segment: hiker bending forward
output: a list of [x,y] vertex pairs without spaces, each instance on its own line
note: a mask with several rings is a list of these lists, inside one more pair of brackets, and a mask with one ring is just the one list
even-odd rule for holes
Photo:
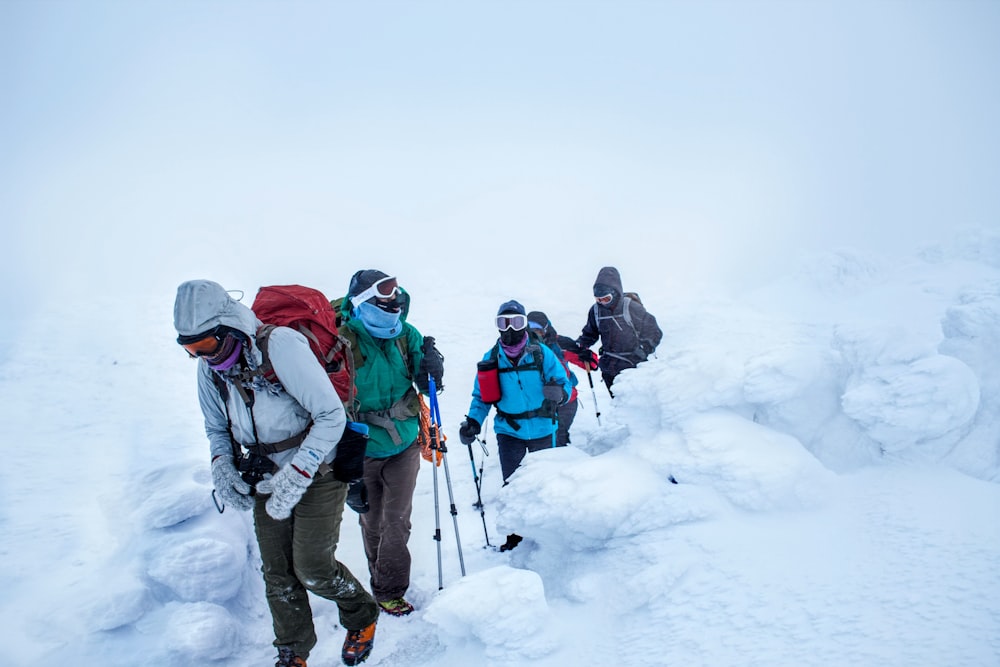
[[503,478],[506,483],[527,453],[556,446],[558,408],[570,398],[572,388],[565,369],[554,353],[545,345],[531,340],[528,334],[528,320],[523,306],[518,301],[509,301],[501,305],[496,320],[500,336],[498,342],[483,356],[473,388],[471,406],[459,432],[461,443],[472,444],[492,406],[497,410],[494,424]]
[[402,617],[415,609],[405,597],[410,584],[411,555],[408,549],[414,491],[421,458],[421,449],[418,441],[420,400],[416,389],[428,394],[428,375],[434,379],[437,390],[442,390],[443,359],[434,346],[433,337],[424,338],[418,330],[406,321],[410,296],[398,286],[396,278],[374,269],[357,271],[351,278],[347,295],[341,303],[342,333],[351,343],[354,358],[357,418],[369,426],[369,437],[364,464],[364,478],[370,509],[359,517],[370,572],[372,592],[383,612]]
[[[301,334],[287,327],[275,327],[268,340],[268,356],[280,383],[271,383],[255,372],[264,360],[254,338],[261,323],[250,309],[231,298],[224,288],[209,280],[194,280],[179,285],[174,308],[174,322],[179,342],[198,362],[198,394],[210,446],[214,487],[224,504],[242,510],[252,509],[268,603],[272,617],[279,666],[302,666],[317,641],[307,591],[336,602],[341,625],[348,631],[341,656],[348,666],[361,662],[370,654],[379,607],[346,566],[334,558],[348,486],[328,471],[345,426],[345,410],[327,375]],[[242,477],[236,463],[253,460],[265,472],[254,490]],[[299,444],[268,454],[293,437]],[[243,460],[243,450],[254,454]]]

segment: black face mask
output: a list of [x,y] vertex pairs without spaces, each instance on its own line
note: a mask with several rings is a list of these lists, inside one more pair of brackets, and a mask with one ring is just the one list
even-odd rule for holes
[[401,299],[395,298],[391,300],[375,299],[374,300],[375,305],[380,309],[386,312],[395,313],[401,312],[402,306]]
[[509,347],[518,344],[523,339],[526,334],[526,330],[522,329],[522,330],[507,329],[500,332],[500,337],[501,343]]

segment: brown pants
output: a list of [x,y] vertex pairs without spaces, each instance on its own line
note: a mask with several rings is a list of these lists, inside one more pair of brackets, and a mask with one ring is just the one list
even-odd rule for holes
[[421,459],[419,444],[413,443],[400,453],[386,458],[366,458],[364,476],[370,509],[367,513],[359,515],[371,579],[371,588],[374,598],[380,602],[404,597],[410,583],[411,556],[407,545],[411,530],[411,516],[414,492]]

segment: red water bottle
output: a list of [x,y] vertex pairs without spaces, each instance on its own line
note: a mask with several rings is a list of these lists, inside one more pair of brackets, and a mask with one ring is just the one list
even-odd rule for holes
[[501,397],[499,378],[498,364],[497,360],[484,360],[477,363],[477,375],[479,386],[481,400],[486,403],[495,403],[499,401]]

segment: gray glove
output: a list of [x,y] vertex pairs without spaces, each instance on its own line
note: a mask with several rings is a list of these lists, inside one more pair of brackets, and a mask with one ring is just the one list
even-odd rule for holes
[[312,480],[311,476],[297,467],[292,462],[284,466],[269,479],[264,480],[257,484],[257,492],[263,494],[271,494],[265,505],[266,513],[276,520],[284,520],[289,518],[294,507],[299,501]]
[[558,406],[565,402],[568,397],[562,385],[555,381],[551,381],[544,384],[542,392],[544,399]]
[[568,398],[561,385],[553,381],[549,381],[543,387],[543,400],[541,408],[544,415],[555,417],[559,408]]
[[212,461],[211,468],[214,487],[224,503],[231,505],[240,510],[248,510],[253,508],[255,500],[250,496],[251,488],[241,477],[234,464],[232,457],[220,455]]

